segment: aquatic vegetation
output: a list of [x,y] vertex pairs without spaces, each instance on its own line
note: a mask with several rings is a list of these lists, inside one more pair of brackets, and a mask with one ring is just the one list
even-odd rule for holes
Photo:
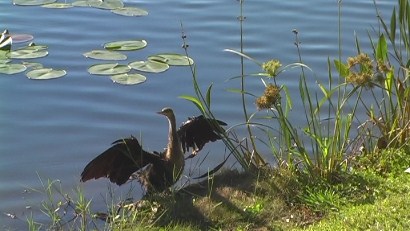
[[[59,78],[66,75],[66,71],[64,70],[49,68],[45,68],[40,64],[36,65],[30,64],[25,60],[35,59],[44,57],[48,55],[48,47],[44,45],[38,45],[34,43],[30,43],[26,46],[17,48],[13,50],[12,47],[13,35],[10,35],[9,31],[5,30],[2,34],[0,38],[0,73],[3,74],[10,75],[20,73],[26,71],[28,67],[31,70],[26,73],[26,76],[31,79],[40,80]],[[29,41],[34,38],[30,35],[18,35],[20,36],[15,36],[20,43],[24,42]],[[13,63],[13,60],[23,60],[23,63]]]

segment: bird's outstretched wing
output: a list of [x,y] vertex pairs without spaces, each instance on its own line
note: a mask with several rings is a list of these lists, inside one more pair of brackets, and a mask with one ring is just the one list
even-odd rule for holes
[[138,141],[134,136],[129,138],[121,139],[113,142],[113,146],[108,149],[88,163],[81,175],[81,181],[84,182],[91,179],[97,179],[101,177],[105,177],[109,178],[111,182],[121,185],[127,182],[132,173],[134,173],[148,164],[159,160],[159,156],[148,152],[144,151]]
[[221,134],[225,132],[220,126],[226,126],[227,124],[223,121],[206,118],[202,115],[199,116],[188,118],[188,121],[184,122],[177,132],[181,142],[183,151],[186,152],[192,148],[192,154],[194,155],[202,149],[205,144],[211,141],[215,141],[222,138]]

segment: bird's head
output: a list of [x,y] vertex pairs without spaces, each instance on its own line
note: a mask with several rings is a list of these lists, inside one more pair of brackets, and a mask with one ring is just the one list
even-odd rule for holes
[[168,107],[166,107],[161,110],[162,111],[157,112],[157,113],[165,116],[169,118],[173,116],[174,114],[172,109]]

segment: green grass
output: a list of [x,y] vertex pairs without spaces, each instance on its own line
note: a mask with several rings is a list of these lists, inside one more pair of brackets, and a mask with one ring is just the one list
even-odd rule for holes
[[410,230],[410,215],[409,211],[410,201],[410,174],[404,173],[395,178],[382,179],[380,180],[385,182],[374,190],[383,195],[377,197],[372,203],[358,204],[359,205],[351,204],[341,207],[339,211],[328,214],[323,220],[309,227],[305,230]]

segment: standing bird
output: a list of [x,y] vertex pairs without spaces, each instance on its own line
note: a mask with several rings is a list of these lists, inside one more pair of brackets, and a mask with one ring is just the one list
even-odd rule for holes
[[203,147],[207,142],[221,139],[221,134],[225,131],[218,125],[228,125],[220,120],[207,119],[203,116],[189,118],[177,131],[175,116],[171,108],[163,108],[158,114],[164,115],[168,120],[169,124],[168,143],[166,149],[161,153],[156,152],[152,153],[143,150],[137,139],[133,136],[115,141],[112,146],[87,164],[81,175],[81,181],[85,182],[91,179],[97,179],[103,177],[109,178],[111,182],[121,185],[127,182],[132,174],[137,172],[137,178],[148,193],[163,191],[174,184],[180,177],[183,171],[185,162],[184,153],[192,148],[192,155],[196,155]]

